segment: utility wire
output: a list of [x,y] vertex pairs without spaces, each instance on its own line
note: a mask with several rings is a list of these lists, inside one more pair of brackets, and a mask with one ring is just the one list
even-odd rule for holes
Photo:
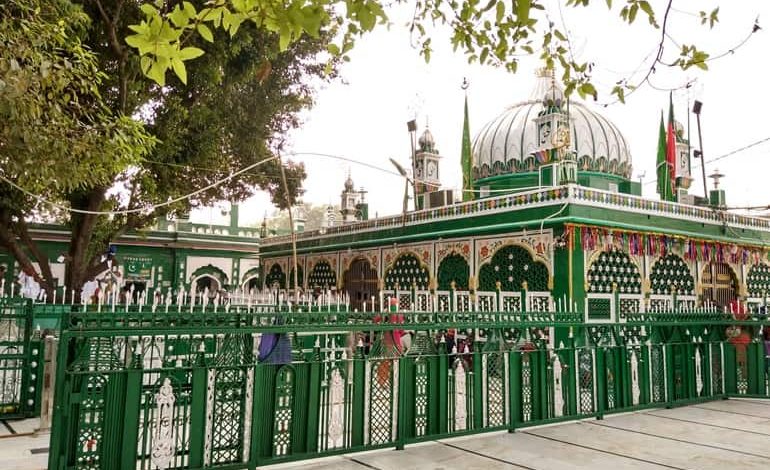
[[[706,164],[711,163],[727,158],[744,151],[759,145],[766,142],[770,141],[770,136],[764,138],[739,148],[733,150],[717,157],[715,157],[706,161]],[[643,183],[644,185],[648,185],[656,183],[658,179],[651,179]],[[703,164],[699,163],[691,166],[691,171],[699,167]]]
[[182,196],[170,200],[166,202],[140,208],[110,211],[93,211],[71,208],[49,200],[26,189],[0,174],[0,180],[4,181],[16,189],[40,202],[64,211],[73,213],[91,215],[122,215],[152,211],[158,208],[170,205],[180,201],[185,200],[222,184],[237,176],[266,163],[279,158],[274,156],[263,160],[259,161],[240,170],[205,187]]

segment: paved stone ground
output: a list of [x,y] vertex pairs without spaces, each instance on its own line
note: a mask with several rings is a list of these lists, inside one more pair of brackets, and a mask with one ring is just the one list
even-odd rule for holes
[[[571,469],[612,470],[639,469],[691,469],[695,470],[750,469],[770,469],[770,401],[735,399],[672,409],[655,409],[642,412],[610,416],[601,421],[592,420],[521,430],[514,434],[497,433],[442,440],[407,447],[404,451],[386,450],[352,454],[268,467],[273,470],[299,468],[314,470],[357,470],[372,469],[391,470],[508,469],[567,470]],[[46,467],[49,436],[29,434],[37,424],[33,420],[0,422],[0,470],[38,470]]]

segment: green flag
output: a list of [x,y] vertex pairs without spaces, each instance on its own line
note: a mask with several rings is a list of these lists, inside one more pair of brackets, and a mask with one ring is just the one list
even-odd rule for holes
[[674,197],[667,158],[667,136],[666,129],[664,125],[663,112],[661,112],[661,117],[660,121],[658,149],[656,164],[657,182],[657,191],[660,195],[662,201],[673,201]]
[[472,176],[472,166],[471,143],[469,125],[468,111],[467,94],[466,94],[464,106],[464,119],[461,150],[461,161],[463,181],[462,189],[463,193],[462,201],[468,201],[474,199]]

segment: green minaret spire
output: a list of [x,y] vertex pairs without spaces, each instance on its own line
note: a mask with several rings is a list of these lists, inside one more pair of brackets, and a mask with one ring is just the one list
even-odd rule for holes
[[464,78],[462,87],[465,91],[464,110],[464,118],[461,151],[461,161],[463,181],[462,188],[463,194],[462,201],[468,201],[474,199],[472,175],[472,166],[471,143],[469,125],[467,92],[468,83]]

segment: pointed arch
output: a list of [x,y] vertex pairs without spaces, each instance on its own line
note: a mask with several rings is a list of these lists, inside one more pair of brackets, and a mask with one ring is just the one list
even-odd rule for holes
[[270,268],[267,275],[265,277],[265,288],[269,289],[276,286],[280,289],[286,289],[286,275],[279,263],[274,263]]
[[479,290],[486,291],[496,291],[496,283],[500,282],[502,291],[517,291],[522,289],[522,285],[525,280],[530,291],[549,291],[548,285],[549,273],[548,268],[544,263],[535,260],[528,248],[517,244],[509,244],[498,249],[489,261],[481,266],[479,272]]
[[747,290],[749,297],[758,298],[764,297],[770,294],[770,266],[764,263],[753,265],[750,269],[747,276]]
[[588,292],[595,293],[609,293],[613,292],[613,285],[616,285],[619,293],[626,294],[641,294],[641,277],[638,267],[630,258],[628,254],[618,249],[614,248],[613,249],[600,252],[591,263],[586,277],[586,281],[589,285]]
[[330,263],[325,260],[321,260],[314,265],[313,268],[308,277],[308,288],[312,289],[317,287],[323,289],[328,289],[337,286],[337,277]]
[[440,263],[437,270],[437,285],[438,290],[450,290],[453,281],[457,290],[469,290],[470,267],[465,257],[457,253],[452,253],[443,258]]
[[650,289],[653,294],[672,294],[672,287],[678,295],[695,295],[695,280],[686,262],[680,257],[672,253],[670,253],[665,256],[658,259],[653,265],[650,274]]
[[430,280],[430,272],[428,267],[421,262],[418,256],[410,252],[406,252],[399,255],[385,274],[384,281],[386,290],[394,290],[399,289],[406,290],[411,289],[414,284],[418,290],[424,290],[428,289]]

